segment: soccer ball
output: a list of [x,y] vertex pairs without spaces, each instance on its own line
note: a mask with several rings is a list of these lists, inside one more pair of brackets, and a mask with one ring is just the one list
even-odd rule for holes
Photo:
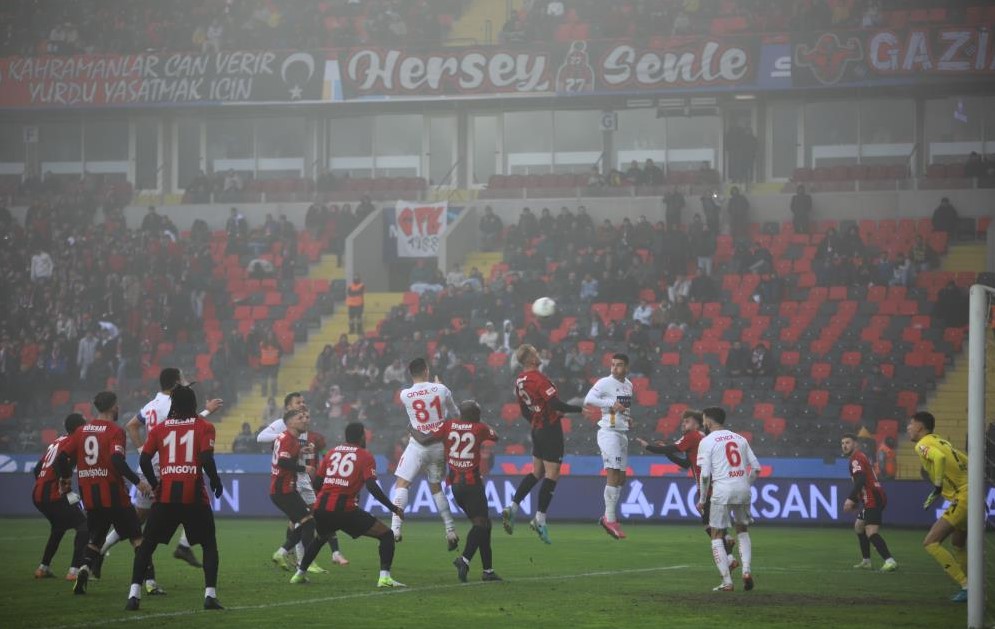
[[532,305],[532,311],[535,316],[543,318],[551,316],[555,313],[556,305],[555,301],[548,297],[541,297],[534,301]]

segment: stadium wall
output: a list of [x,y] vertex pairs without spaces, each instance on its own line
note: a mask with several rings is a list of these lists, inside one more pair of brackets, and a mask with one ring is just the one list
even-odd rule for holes
[[357,272],[361,275],[367,291],[389,291],[389,270],[384,262],[383,247],[384,218],[382,208],[377,208],[347,237],[345,244],[345,257],[346,277],[349,282]]
[[444,273],[448,271],[456,264],[461,264],[466,258],[469,253],[480,248],[480,236],[478,211],[476,207],[470,207],[460,213],[457,217],[449,226],[440,243],[438,262],[438,266]]

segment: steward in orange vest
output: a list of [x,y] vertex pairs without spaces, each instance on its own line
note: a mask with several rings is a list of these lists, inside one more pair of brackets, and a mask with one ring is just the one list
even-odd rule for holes
[[353,278],[353,282],[347,287],[346,305],[348,309],[349,325],[349,334],[363,335],[363,318],[365,287],[357,273]]

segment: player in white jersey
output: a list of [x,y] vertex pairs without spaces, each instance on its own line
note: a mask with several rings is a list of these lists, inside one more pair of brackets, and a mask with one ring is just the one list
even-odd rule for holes
[[[287,571],[292,570],[303,557],[306,550],[301,540],[301,530],[291,521],[288,525],[285,541],[273,554],[272,561],[278,566]],[[313,440],[314,433],[306,431],[298,435],[302,447],[299,465],[317,467],[316,462],[317,458]],[[276,419],[257,435],[257,442],[263,444],[273,444],[279,436],[287,430],[286,422],[281,417]],[[310,507],[317,501],[311,478],[306,472],[298,472],[297,477],[297,490],[307,506]],[[284,397],[284,412],[301,409],[307,411],[301,392],[291,392]],[[349,561],[344,557],[340,551],[337,535],[333,534],[329,540],[333,552],[332,556],[333,562],[338,565],[348,565]],[[309,573],[326,573],[327,571],[313,562],[308,568]],[[291,550],[296,554],[291,557]]]
[[722,583],[713,591],[733,591],[733,586],[724,538],[726,529],[734,526],[737,532],[744,590],[752,590],[754,586],[751,570],[752,548],[748,527],[752,520],[750,515],[751,501],[751,487],[760,474],[760,464],[748,441],[740,435],[724,428],[726,413],[721,407],[711,407],[703,410],[703,421],[707,434],[698,445],[698,463],[700,470],[697,507],[700,513],[704,508],[704,496],[708,496],[711,489],[709,524],[713,558],[722,578]]
[[599,418],[597,439],[606,472],[606,486],[604,490],[605,512],[599,522],[609,535],[617,539],[624,539],[626,536],[617,520],[617,506],[621,492],[626,480],[628,440],[627,433],[632,428],[631,409],[633,386],[628,377],[629,359],[626,354],[618,353],[613,355],[611,362],[611,375],[598,380],[586,395],[584,402],[585,414]]
[[[393,502],[403,511],[408,502],[409,487],[418,474],[424,472],[440,515],[444,523],[449,551],[456,550],[459,540],[446,497],[442,490],[441,483],[445,468],[445,455],[444,444],[431,434],[439,429],[446,420],[460,417],[459,410],[448,387],[436,381],[430,383],[428,363],[422,358],[417,358],[408,365],[413,382],[412,386],[400,392],[400,398],[408,414],[411,438],[395,470],[396,481]],[[396,541],[400,542],[402,538],[402,519],[395,514],[392,518],[392,529]]]

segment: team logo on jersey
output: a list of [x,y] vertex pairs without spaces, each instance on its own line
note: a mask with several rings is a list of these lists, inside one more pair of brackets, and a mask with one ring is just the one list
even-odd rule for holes
[[632,396],[630,395],[621,395],[617,397],[617,402],[621,404],[624,408],[631,408]]
[[825,85],[832,85],[837,83],[843,76],[849,64],[864,59],[864,52],[860,40],[855,37],[848,38],[846,44],[842,44],[836,33],[823,33],[812,47],[800,43],[795,47],[794,63],[800,67],[809,68],[813,76],[821,83]]

